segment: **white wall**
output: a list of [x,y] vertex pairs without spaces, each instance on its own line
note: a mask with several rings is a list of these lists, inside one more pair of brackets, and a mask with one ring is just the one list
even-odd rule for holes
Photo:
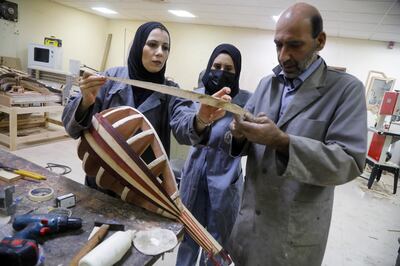
[[62,40],[63,44],[63,69],[68,70],[69,59],[78,59],[86,64],[96,68],[100,67],[106,40],[106,32],[108,20],[105,18],[60,5],[56,3],[45,0],[12,0],[18,4],[18,13],[19,18],[17,23],[0,20],[0,55],[20,58],[24,69],[27,65],[27,48],[29,43],[43,43],[45,37],[53,35]]
[[[271,69],[277,64],[275,47],[273,41],[273,32],[264,30],[214,26],[172,23],[164,23],[170,31],[171,37],[171,53],[167,65],[167,75],[172,77],[179,83],[182,88],[190,89],[196,86],[199,72],[206,67],[208,59],[214,47],[223,42],[233,43],[241,50],[243,58],[241,80],[241,87],[253,91],[257,85],[261,77],[271,73]],[[385,42],[328,37],[327,44],[321,54],[329,65],[346,67],[348,72],[356,76],[364,83],[370,70],[376,70],[384,73],[399,80],[395,88],[400,89],[400,72],[396,70],[400,62],[400,43],[391,50],[387,49]],[[109,25],[109,33],[113,33],[113,40],[108,63],[108,67],[125,64],[124,47],[129,50],[129,45],[133,38],[135,31],[143,22],[136,21],[112,20]],[[127,33],[125,40],[123,35]]]
[[[171,35],[171,51],[169,59],[167,63],[167,76],[173,77],[180,85],[182,88],[191,89],[196,86],[199,72],[205,68],[212,51],[217,45],[223,42],[231,43],[237,46],[242,52],[242,65],[241,84],[243,89],[254,90],[259,80],[265,73],[269,73],[272,67],[276,64],[274,43],[270,40],[271,36],[271,32],[252,29],[198,25],[191,24],[165,23]],[[126,58],[124,58],[124,47],[129,50],[129,46],[133,39],[136,30],[144,21],[131,21],[115,20],[110,22],[109,29],[109,33],[113,33],[113,39],[108,62],[108,67],[126,64]],[[126,31],[126,40],[123,38]]]
[[[99,69],[103,55],[107,36],[110,32],[113,35],[108,59],[107,67],[117,66],[126,64],[127,51],[137,29],[144,21],[111,20],[54,3],[47,0],[12,0],[18,4],[20,20],[16,23],[0,20],[0,56],[20,57],[24,69],[27,63],[27,47],[30,42],[41,43],[45,37],[53,35],[63,40],[63,70],[68,70],[68,59],[78,59],[84,64]],[[272,31],[252,29],[201,25],[173,23],[164,23],[170,31],[172,41],[171,46],[172,50],[167,65],[167,75],[174,78],[182,88],[191,89],[196,86],[199,72],[205,68],[209,57],[214,47],[221,43],[226,42],[236,45],[242,52],[241,88],[254,91],[260,79],[264,76],[271,73],[271,70],[277,63]],[[387,43],[383,42],[363,40],[328,37],[327,44],[321,54],[329,65],[346,67],[348,72],[356,76],[364,83],[370,70],[382,71],[388,76],[398,79],[394,89],[400,89],[400,74],[398,70],[400,63],[400,44],[396,43],[393,50],[386,49]],[[176,157],[184,158],[186,152],[172,148],[172,153]]]
[[[27,45],[31,42],[42,43],[45,36],[54,35],[63,40],[63,69],[68,70],[68,59],[79,59],[83,63],[96,68],[100,67],[108,32],[113,34],[107,67],[122,65],[126,63],[126,52],[137,28],[144,21],[111,20],[54,3],[47,0],[13,0],[19,5],[19,22],[15,23],[0,20],[0,55],[22,58],[22,67],[26,67],[27,57]],[[172,77],[179,83],[182,88],[190,89],[196,86],[199,72],[205,68],[209,57],[214,47],[224,41],[235,45],[241,50],[243,59],[241,81],[241,87],[253,91],[257,85],[261,77],[271,73],[271,70],[277,63],[272,31],[227,27],[172,23],[165,23],[171,34],[171,53],[167,65],[167,75]],[[350,39],[336,38],[328,36],[327,45],[321,53],[329,65],[346,67],[348,72],[358,77],[364,83],[369,70],[377,70],[397,79],[395,89],[400,89],[400,73],[397,69],[400,63],[400,44],[396,43],[395,48],[391,50],[387,49],[384,42]]]
[[400,43],[396,43],[394,49],[387,49],[387,43],[385,42],[353,39],[337,38],[328,36],[327,43],[324,49],[321,53],[329,65],[346,67],[348,72],[356,76],[365,84],[369,71],[374,70],[384,72],[388,77],[392,77],[397,80],[394,88],[400,90],[400,73],[399,69],[400,61]]

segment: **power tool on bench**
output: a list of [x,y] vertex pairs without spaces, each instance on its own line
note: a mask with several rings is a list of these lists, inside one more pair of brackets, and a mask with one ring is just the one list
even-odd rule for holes
[[25,266],[36,265],[39,255],[38,238],[48,235],[66,231],[72,229],[78,229],[82,227],[82,220],[79,218],[74,218],[62,215],[46,214],[26,214],[14,217],[13,226],[14,230],[19,231],[13,236],[4,238],[0,243],[0,260],[3,265]]

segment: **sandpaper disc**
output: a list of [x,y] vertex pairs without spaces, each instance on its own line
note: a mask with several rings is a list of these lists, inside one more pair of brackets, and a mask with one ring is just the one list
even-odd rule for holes
[[158,228],[142,231],[137,232],[134,238],[133,243],[137,250],[146,255],[157,255],[170,250],[174,248],[178,243],[176,235],[170,230]]

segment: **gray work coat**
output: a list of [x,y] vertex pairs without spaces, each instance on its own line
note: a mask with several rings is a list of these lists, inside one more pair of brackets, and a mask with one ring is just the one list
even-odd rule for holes
[[300,87],[283,115],[279,118],[280,105],[283,86],[274,75],[262,79],[246,108],[253,114],[264,112],[290,137],[289,156],[285,157],[264,145],[248,143],[241,147],[232,147],[232,153],[239,151],[248,155],[244,191],[240,211],[233,229],[228,250],[231,254],[236,265],[261,266],[314,266],[321,265],[329,231],[335,186],[348,182],[358,176],[364,167],[367,144],[367,118],[364,88],[361,82],[351,75],[329,69],[324,62]]
[[[63,112],[62,119],[65,129],[72,138],[80,138],[82,131],[90,127],[92,117],[94,114],[106,109],[119,106],[130,106],[135,108],[145,115],[155,129],[161,140],[168,155],[170,148],[170,136],[171,128],[178,142],[189,145],[197,143],[201,141],[201,137],[196,134],[193,124],[196,111],[196,107],[192,101],[165,95],[154,91],[139,107],[135,106],[132,87],[129,85],[108,80],[102,87],[97,95],[95,103],[89,109],[84,118],[76,122],[75,115],[82,98],[80,94],[70,100]],[[128,69],[125,67],[115,67],[106,71],[105,76],[110,76],[124,78],[129,78]],[[178,85],[170,81],[166,81],[166,85],[176,86]]]
[[[221,244],[225,244],[228,238],[236,218],[239,206],[241,189],[243,184],[242,169],[239,156],[235,158],[231,156],[225,151],[220,148],[224,142],[231,140],[226,138],[232,117],[232,113],[227,113],[224,117],[213,123],[210,134],[208,138],[207,146],[198,145],[191,148],[181,174],[180,193],[182,201],[191,212],[196,208],[205,208],[205,206],[194,206],[197,194],[204,190],[198,186],[207,183],[208,192],[211,208],[210,210],[215,218],[214,222],[220,237]],[[233,98],[232,102],[243,107],[252,94],[244,90],[240,90],[238,95]],[[204,94],[204,87],[197,91]],[[200,182],[201,178],[206,178],[207,182]]]

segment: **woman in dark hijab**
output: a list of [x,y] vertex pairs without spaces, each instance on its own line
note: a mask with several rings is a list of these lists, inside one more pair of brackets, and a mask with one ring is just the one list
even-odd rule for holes
[[[139,27],[136,33],[128,58],[128,67],[130,79],[145,81],[150,81],[154,83],[164,84],[165,80],[166,62],[170,49],[170,38],[168,30],[161,23],[155,22],[149,22]],[[161,47],[162,51],[167,56],[161,56],[157,59],[146,60],[148,56],[152,56],[153,54],[149,54],[149,49],[151,53],[152,49],[156,47],[157,41],[153,38],[156,36],[150,36],[150,40],[147,39],[154,29],[159,29],[158,34],[163,35],[164,41]],[[152,91],[137,87],[133,87],[135,102],[139,105],[145,101],[152,93]],[[150,48],[145,50],[145,45]],[[151,63],[157,63],[152,66]]]
[[[85,72],[79,84],[81,93],[75,97],[71,98],[64,110],[62,119],[64,126],[71,137],[79,138],[84,130],[90,127],[93,115],[106,109],[119,106],[130,106],[135,108],[145,115],[155,129],[168,155],[170,148],[170,133],[172,129],[178,141],[187,145],[198,143],[203,139],[201,134],[208,127],[200,122],[210,118],[215,119],[219,118],[223,113],[210,107],[203,107],[201,112],[197,112],[193,102],[151,91],[141,88],[108,80],[106,76],[134,79],[172,86],[178,86],[177,84],[165,78],[166,63],[170,50],[170,34],[164,25],[158,22],[149,22],[140,26],[135,35],[128,59],[128,67],[115,67],[108,70],[102,75],[98,75]],[[93,177],[86,177],[86,184],[92,187],[97,188]],[[145,161],[153,160],[151,153],[143,155]]]
[[[213,123],[207,146],[195,146],[191,149],[181,174],[180,192],[182,201],[197,219],[221,245],[225,245],[234,223],[239,206],[240,192],[243,181],[240,158],[230,157],[220,146],[229,145],[229,125],[232,120],[232,114],[228,113],[223,118]],[[224,87],[229,87],[231,91],[232,102],[243,107],[249,98],[251,93],[239,89],[239,82],[241,67],[241,55],[239,50],[231,44],[221,44],[215,48],[210,57],[207,67],[201,80],[205,87],[199,87],[198,92],[212,95]],[[199,246],[186,234],[179,248],[176,266],[186,266],[195,265],[199,254]],[[199,265],[212,265],[211,262],[206,263],[206,256],[202,253]]]
[[[241,54],[239,50],[234,46],[229,44],[221,44],[215,48],[209,59],[207,67],[202,78],[202,82],[205,88],[205,94],[212,95],[224,87],[229,87],[231,90],[230,95],[233,99],[239,91],[239,81],[241,69]],[[226,56],[231,57],[226,59],[225,67],[220,61]],[[222,58],[216,61],[215,60],[217,57]]]

